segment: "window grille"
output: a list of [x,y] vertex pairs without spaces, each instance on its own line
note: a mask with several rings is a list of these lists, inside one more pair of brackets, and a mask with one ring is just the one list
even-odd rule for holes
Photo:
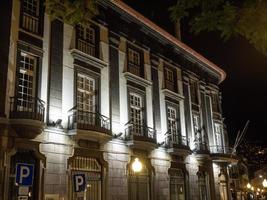
[[[101,200],[101,190],[102,192],[101,183],[101,178],[102,180],[101,173],[101,166],[98,161],[94,158],[88,157],[77,156],[72,160],[71,165],[72,175],[77,174],[84,173],[86,177],[86,187],[83,198],[81,199],[96,200]],[[72,191],[72,199],[77,199],[78,197],[78,193],[73,192],[73,188]],[[72,189],[74,186],[72,184]],[[70,183],[73,184],[73,181]]]

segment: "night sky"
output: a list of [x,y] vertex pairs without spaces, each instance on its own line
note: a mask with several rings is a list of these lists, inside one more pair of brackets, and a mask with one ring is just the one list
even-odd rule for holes
[[[245,137],[245,141],[250,142],[258,142],[262,145],[266,146],[267,142],[266,130],[267,122],[267,64],[267,58],[262,55],[244,40],[240,38],[233,38],[226,42],[223,42],[218,33],[203,33],[197,36],[191,33],[190,32],[186,21],[182,21],[182,41],[189,46],[226,71],[227,77],[225,81],[220,86],[222,92],[223,102],[223,114],[230,139],[230,143],[233,144],[238,131],[243,129],[247,120],[251,120]],[[159,0],[155,1],[129,0],[124,0],[124,2],[157,24],[170,33],[173,33],[173,26],[169,18],[168,7],[175,4],[175,0]]]

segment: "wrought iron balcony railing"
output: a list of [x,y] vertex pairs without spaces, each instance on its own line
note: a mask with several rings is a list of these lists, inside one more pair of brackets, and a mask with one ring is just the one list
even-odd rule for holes
[[36,97],[19,97],[15,96],[10,98],[10,118],[17,119],[31,119],[35,120],[44,121],[44,116],[45,110],[44,105],[44,101]]
[[172,147],[177,146],[175,147],[184,146],[189,146],[189,138],[188,138],[185,136],[183,136],[179,133],[173,133],[169,131],[166,133],[165,134],[165,143],[167,147]]
[[194,143],[194,151],[197,152],[208,152],[209,151],[208,146],[208,145],[205,141],[199,140],[195,140]]
[[89,112],[80,110],[76,110],[72,109],[73,113],[68,117],[68,129],[71,130],[75,129],[90,130],[94,130],[102,132],[103,130],[108,131],[110,131],[110,119],[107,117],[97,112]]
[[214,145],[216,146],[212,146],[208,147],[210,148],[210,153],[215,154],[230,154],[234,153],[232,148],[226,146],[222,146]]
[[156,133],[155,129],[152,128],[145,125],[137,124],[133,123],[129,123],[128,122],[127,127],[125,130],[125,137],[127,140],[135,138],[134,137],[134,136],[141,137],[156,141]]

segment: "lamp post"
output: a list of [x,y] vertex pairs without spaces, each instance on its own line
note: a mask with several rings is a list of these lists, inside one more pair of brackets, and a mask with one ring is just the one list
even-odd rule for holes
[[137,187],[136,189],[137,197],[136,195],[137,199],[136,197],[137,200],[139,199],[139,182],[138,178],[139,174],[142,170],[143,167],[141,162],[140,162],[138,158],[135,158],[134,163],[133,161],[131,168],[132,166],[132,169],[136,176]]

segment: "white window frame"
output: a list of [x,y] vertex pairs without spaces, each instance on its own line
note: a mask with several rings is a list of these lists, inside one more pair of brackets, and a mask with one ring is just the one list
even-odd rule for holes
[[[143,103],[143,97],[137,93],[131,92],[129,94],[129,109],[130,119],[133,124],[133,130],[132,128],[134,134],[138,135],[142,135],[143,133],[143,122],[144,118]],[[131,100],[132,98],[133,96],[133,101]],[[139,119],[135,117],[140,117]]]
[[[17,89],[18,101],[21,102],[19,108],[23,110],[23,105],[30,104],[34,103],[33,102],[33,98],[35,97],[36,77],[37,63],[37,59],[36,57],[24,52],[20,52],[20,57],[18,75],[18,87]],[[30,81],[29,77],[32,77],[32,81]],[[29,109],[33,107],[28,105]],[[27,75],[28,79],[25,78]],[[25,99],[25,95],[27,96]],[[19,83],[22,82],[22,84]],[[27,86],[24,85],[26,84]],[[26,91],[28,92],[23,92]],[[32,110],[27,110],[30,111]]]

